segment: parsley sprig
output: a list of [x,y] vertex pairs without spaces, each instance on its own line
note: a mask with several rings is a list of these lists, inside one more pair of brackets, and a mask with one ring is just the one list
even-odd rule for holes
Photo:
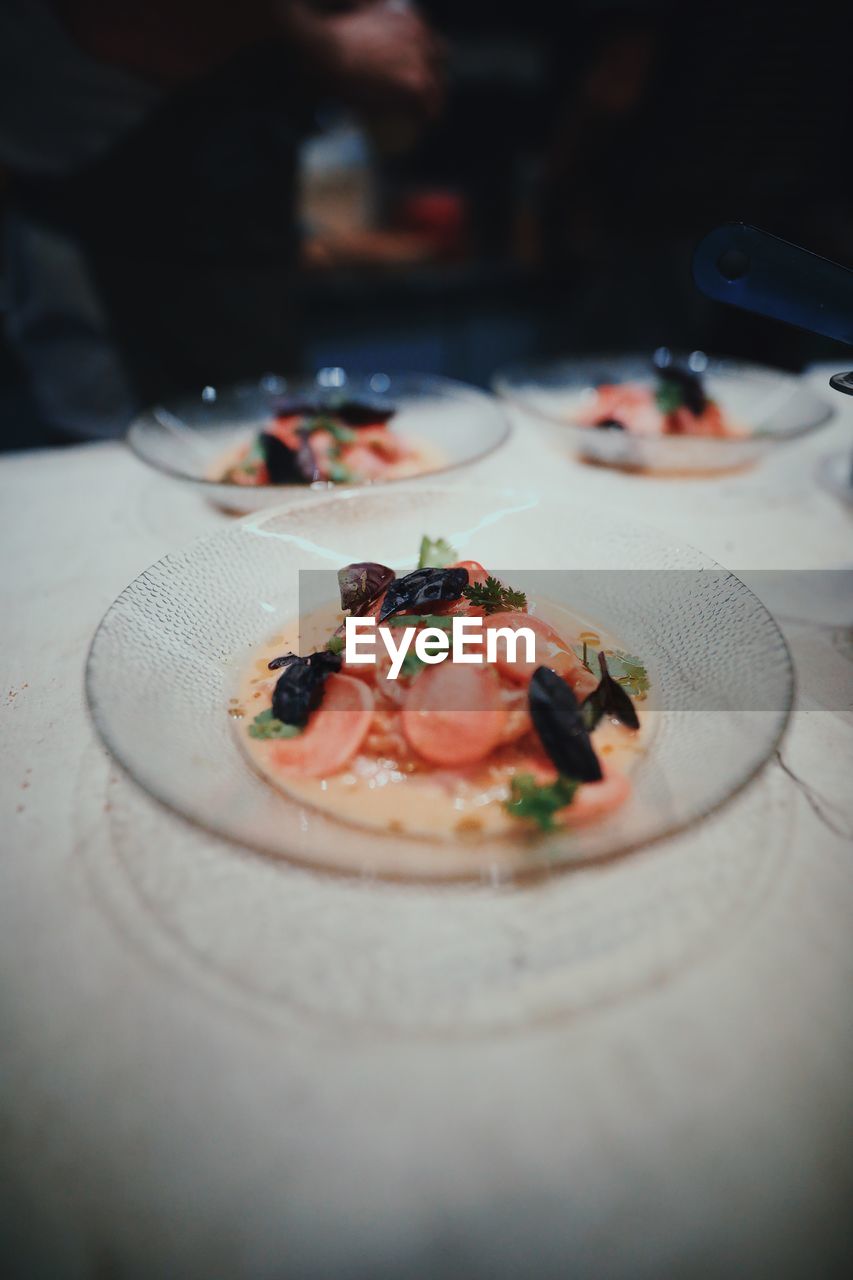
[[558,825],[554,820],[554,814],[571,803],[579,784],[577,780],[560,775],[554,783],[538,784],[532,774],[518,774],[511,779],[509,796],[504,803],[507,812],[514,817],[534,822],[543,831],[555,830]]
[[457,551],[443,538],[431,539],[428,535],[424,535],[421,541],[417,568],[443,568],[455,562],[458,558]]
[[254,738],[263,740],[276,739],[287,739],[297,736],[301,731],[299,726],[284,723],[273,716],[272,709],[268,708],[255,717],[248,727],[249,735]]
[[[607,649],[604,650],[610,675],[621,685],[630,696],[642,699],[649,691],[649,678],[642,660],[623,651]],[[598,677],[599,673],[593,666],[594,659],[585,641],[582,646],[574,646],[574,651],[586,669]]]
[[464,588],[462,594],[473,604],[484,609],[487,614],[511,611],[520,611],[526,608],[527,601],[525,593],[506,586],[490,574],[484,584],[472,583]]

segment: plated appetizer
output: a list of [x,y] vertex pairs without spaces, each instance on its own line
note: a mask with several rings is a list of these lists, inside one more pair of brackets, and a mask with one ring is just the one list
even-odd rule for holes
[[447,542],[423,538],[418,566],[401,577],[377,562],[350,564],[339,571],[340,601],[291,626],[255,654],[230,708],[243,749],[266,779],[293,796],[346,821],[371,828],[435,836],[495,834],[577,827],[605,818],[625,803],[631,793],[630,770],[643,748],[644,734],[636,704],[644,699],[649,684],[641,661],[620,651],[609,637],[554,602],[532,599],[473,560],[459,560]]
[[210,479],[241,486],[308,485],[313,483],[358,484],[422,474],[442,466],[445,460],[436,448],[393,432],[389,425],[396,412],[393,407],[348,398],[333,406],[315,401],[286,400],[254,439],[215,464]]
[[707,393],[700,371],[673,359],[668,351],[657,352],[653,360],[656,382],[654,386],[637,381],[599,384],[574,415],[574,420],[581,425],[604,430],[621,431],[645,437],[669,436],[736,437],[746,434],[745,428],[731,419]]

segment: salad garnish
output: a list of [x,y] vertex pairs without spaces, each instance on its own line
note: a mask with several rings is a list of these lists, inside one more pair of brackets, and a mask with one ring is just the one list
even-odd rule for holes
[[[646,669],[641,660],[621,650],[604,649],[609,673],[626,691],[633,699],[643,699],[650,686]],[[574,646],[573,650],[587,670],[592,674],[596,674],[589,659],[588,645],[586,641],[580,646]]]
[[601,678],[598,686],[582,703],[581,710],[586,727],[590,733],[607,714],[632,730],[638,730],[640,726],[639,718],[631,700],[624,687],[613,678],[609,671],[606,657],[603,651],[598,655]]
[[418,564],[418,568],[442,568],[451,565],[459,558],[454,548],[444,538],[431,539],[428,535],[424,535],[421,540]]
[[541,784],[530,774],[519,774],[512,778],[510,784],[510,793],[504,804],[505,809],[514,817],[535,822],[542,831],[556,830],[559,826],[554,820],[555,813],[571,804],[579,784],[578,780],[560,775],[554,782]]
[[[506,585],[475,560],[425,565],[397,578],[390,567],[374,562],[354,562],[339,571],[341,609],[349,615],[320,649],[304,657],[288,651],[266,662],[277,676],[269,706],[244,727],[258,759],[278,777],[325,780],[342,773],[337,797],[382,792],[400,803],[399,783],[414,787],[408,794],[433,807],[452,806],[453,828],[459,827],[458,809],[477,805],[477,824],[487,809],[508,827],[507,815],[546,832],[562,825],[576,826],[613,811],[630,795],[630,783],[609,753],[627,748],[627,731],[641,728],[630,693],[649,688],[643,663],[621,651],[603,649],[598,631],[575,630],[581,648],[571,645],[572,632],[527,609],[527,595]],[[425,537],[420,544],[420,559],[443,559],[458,554],[446,540]],[[465,629],[482,629],[483,642],[457,659],[454,652]],[[524,644],[510,643],[525,631]],[[360,637],[350,650],[351,631]]]
[[523,611],[526,607],[527,601],[525,593],[506,586],[490,574],[483,583],[472,583],[465,587],[462,594],[474,605],[483,609],[488,614],[503,612]]
[[656,396],[657,404],[663,414],[670,414],[682,406],[698,417],[704,412],[709,402],[700,375],[696,372],[673,361],[668,350],[665,355],[656,353],[652,362],[658,381]]
[[258,714],[248,726],[248,733],[252,738],[268,740],[292,738],[301,732],[301,728],[297,725],[287,724],[274,717],[272,709],[269,708]]

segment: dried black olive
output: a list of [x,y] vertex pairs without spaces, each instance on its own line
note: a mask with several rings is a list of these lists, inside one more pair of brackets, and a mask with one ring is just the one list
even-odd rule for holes
[[548,756],[561,775],[583,782],[594,782],[602,779],[601,767],[589,737],[580,706],[570,686],[553,670],[544,666],[536,669],[530,683],[528,695],[529,707],[533,725]]
[[396,412],[395,407],[385,402],[372,403],[368,401],[347,400],[337,406],[329,406],[327,411],[347,425],[353,427],[370,425],[387,422]]
[[268,670],[275,670],[283,667],[294,661],[299,661],[298,656],[292,652],[275,658],[268,663]]
[[601,651],[598,658],[601,675],[600,685],[582,702],[581,710],[587,729],[591,732],[605,715],[609,715],[631,729],[638,730],[640,726],[639,719],[631,699],[626,691],[609,673],[605,654]]
[[468,571],[463,568],[422,568],[393,581],[388,588],[379,615],[379,622],[400,611],[416,614],[430,612],[436,604],[460,599],[469,581]]
[[296,657],[286,665],[275,686],[272,701],[273,716],[285,724],[304,726],[312,712],[322,701],[326,677],[333,672],[341,670],[342,656],[326,649],[304,657]]
[[343,567],[338,573],[341,604],[341,608],[356,614],[365,610],[370,603],[378,597],[394,578],[394,572],[390,568],[374,562],[359,562]]
[[624,431],[627,429],[622,422],[614,418],[609,417],[600,419],[594,424],[596,428]]
[[310,483],[321,478],[319,469],[308,439],[300,433],[300,443],[297,449],[292,449],[275,435],[263,432],[260,436],[260,442],[268,472],[270,484]]
[[697,416],[701,415],[707,406],[708,401],[700,375],[689,368],[674,363],[664,364],[653,358],[653,367],[662,385],[670,384],[680,398],[682,404],[693,414]]

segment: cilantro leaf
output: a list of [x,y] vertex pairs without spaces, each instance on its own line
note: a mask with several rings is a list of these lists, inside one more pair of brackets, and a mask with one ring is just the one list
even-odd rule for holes
[[329,638],[325,647],[329,651],[335,654],[342,654],[345,648],[345,638],[343,635],[335,634]]
[[387,625],[394,626],[415,626],[434,627],[446,630],[452,630],[452,617],[445,615],[426,614],[422,615],[415,615],[399,614],[386,619]]
[[407,678],[411,678],[418,674],[425,665],[417,654],[414,649],[410,649],[406,654],[402,661],[399,674]]
[[421,541],[417,568],[444,568],[456,561],[458,557],[454,548],[444,538],[431,539],[428,535],[424,535]]
[[316,431],[323,430],[327,431],[338,444],[353,443],[357,438],[357,432],[344,424],[325,414],[318,414],[305,419],[300,429],[308,437]]
[[[633,698],[641,698],[649,691],[649,681],[646,669],[641,660],[620,650],[605,649],[604,652],[610,674],[625,690]],[[590,662],[591,655],[585,642],[582,646],[572,646],[574,652],[587,670],[596,675]]]
[[682,406],[684,402],[684,398],[682,389],[677,382],[668,379],[661,375],[655,394],[656,403],[661,413],[666,414],[673,412]]
[[622,684],[613,678],[610,672],[606,655],[601,651],[598,658],[601,676],[598,686],[581,704],[581,714],[588,732],[592,732],[601,720],[607,715],[634,731],[640,728],[638,717],[632,701]]
[[579,784],[577,780],[560,775],[554,783],[538,784],[532,774],[518,774],[511,779],[509,797],[503,804],[508,813],[517,818],[531,821],[537,824],[542,831],[556,830],[558,824],[554,820],[554,814],[571,803]]
[[527,601],[525,593],[507,587],[489,574],[484,584],[471,583],[463,589],[462,594],[476,606],[484,609],[487,614],[509,611],[523,611],[526,607]]
[[610,675],[633,697],[645,695],[649,689],[649,678],[645,667],[640,659],[619,650],[605,650]]
[[286,724],[274,717],[271,707],[255,717],[248,727],[249,735],[254,738],[263,740],[274,739],[287,739],[297,736],[301,731],[300,726]]

